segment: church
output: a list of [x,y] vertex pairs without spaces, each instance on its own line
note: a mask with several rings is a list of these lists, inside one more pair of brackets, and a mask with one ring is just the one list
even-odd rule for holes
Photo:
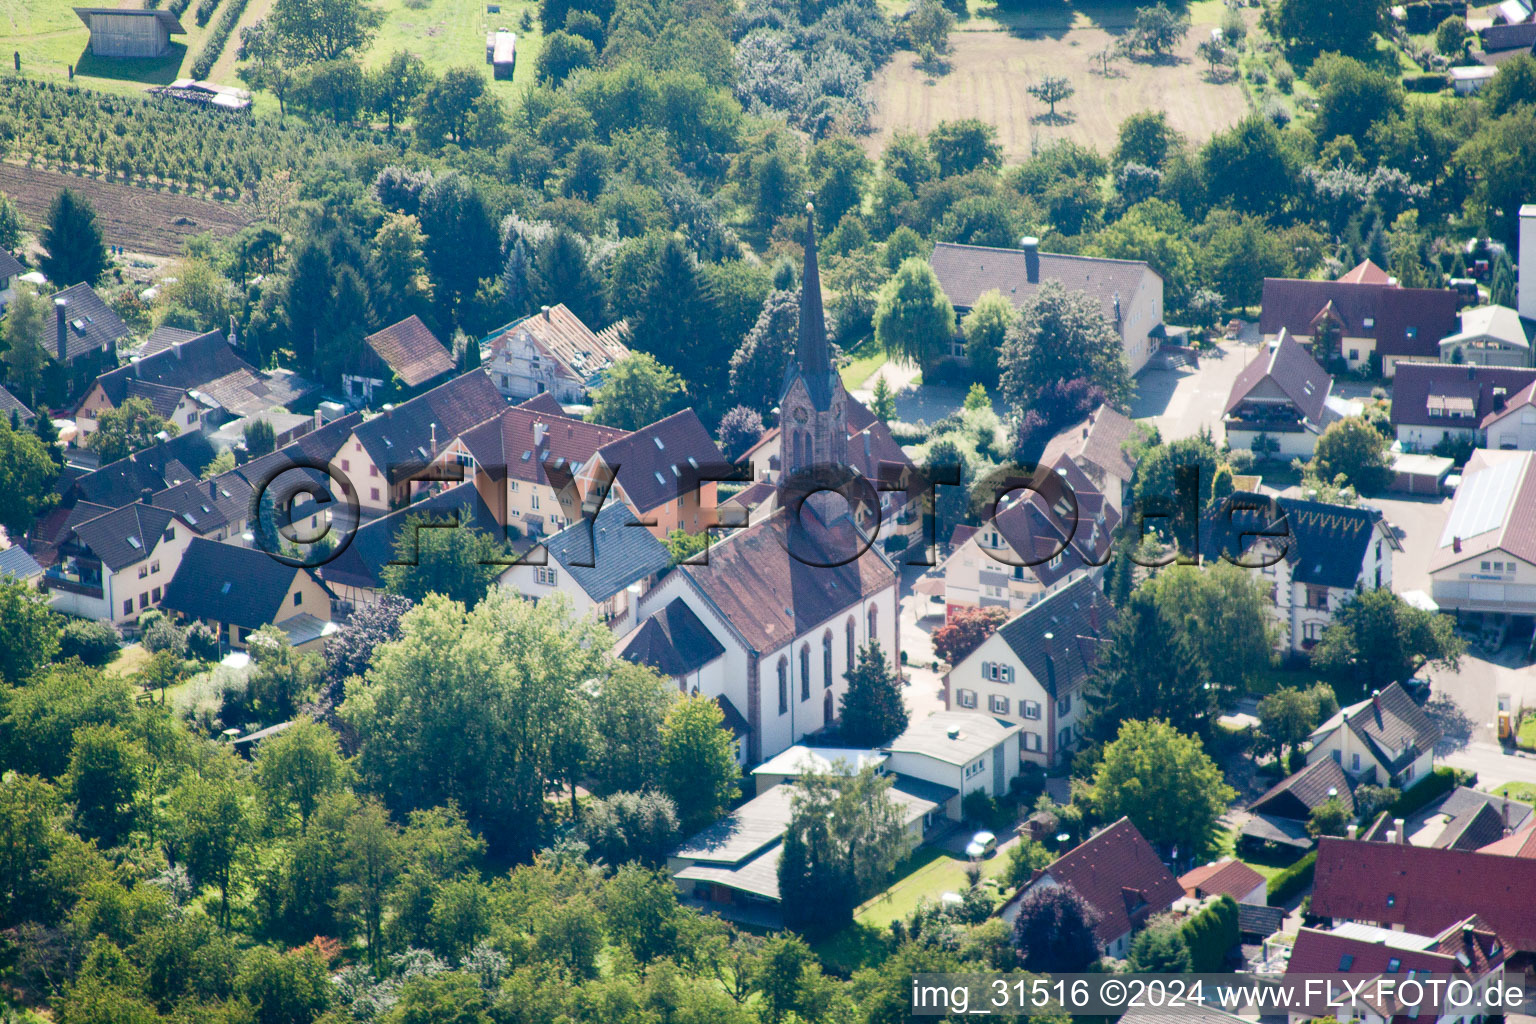
[[753,486],[777,489],[746,528],[732,531],[709,548],[706,564],[682,564],[640,599],[636,629],[619,641],[620,656],[651,665],[674,679],[682,691],[716,698],[737,737],[742,766],[750,767],[835,724],[847,686],[845,675],[864,645],[876,641],[894,672],[899,669],[899,572],[835,498],[830,502],[785,500],[796,481],[828,464],[849,464],[851,410],[863,410],[848,395],[832,363],[819,284],[813,221],[808,215],[799,329],[795,355],[787,368],[780,406],[785,456],[773,479]]

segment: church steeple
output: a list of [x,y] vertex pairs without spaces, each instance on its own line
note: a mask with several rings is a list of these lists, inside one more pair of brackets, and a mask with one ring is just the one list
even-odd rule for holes
[[817,260],[813,204],[808,201],[806,205],[807,217],[796,358],[800,374],[805,381],[813,402],[818,409],[827,409],[830,403],[832,370],[821,293]]
[[846,463],[847,449],[846,416],[847,394],[832,362],[821,295],[814,228],[814,207],[807,202],[807,219],[797,342],[794,360],[789,365],[781,398],[781,466],[790,475],[816,467]]

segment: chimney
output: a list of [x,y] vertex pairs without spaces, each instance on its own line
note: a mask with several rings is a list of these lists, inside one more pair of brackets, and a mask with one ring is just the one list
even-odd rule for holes
[[1462,539],[1458,536],[1453,536],[1453,553],[1460,553],[1462,549]]
[[1095,601],[1090,600],[1088,608],[1088,612],[1090,629],[1096,634],[1099,630],[1100,624],[1099,608]]
[[1492,392],[1492,400],[1494,409],[1501,411],[1507,406],[1508,389],[1504,387],[1495,387]]
[[183,357],[182,349],[185,342],[179,341],[175,341],[172,345],[176,358],[180,361]]
[[324,425],[322,411],[318,406],[313,413],[313,430],[320,430]]
[[140,501],[144,504],[150,504],[154,493],[151,488],[145,487],[140,491]]
[[57,358],[61,366],[67,363],[67,299],[59,296],[55,300],[56,320],[56,338]]
[[551,307],[548,305],[541,305],[541,312],[543,317],[546,321],[550,320]]
[[1026,236],[1021,239],[1021,246],[1025,254],[1026,277],[1029,283],[1034,284],[1039,283],[1039,241],[1037,237],[1031,236]]
[[547,432],[547,425],[542,422],[535,422],[533,426],[533,433],[534,447],[536,448],[542,445]]
[[1358,824],[1350,824],[1347,828],[1346,834],[1348,839],[1353,840],[1358,838]]
[[1536,319],[1536,204],[1526,204],[1521,207],[1519,213],[1519,253],[1517,293],[1517,310],[1521,317]]
[[435,458],[438,452],[438,448],[436,434],[436,422],[430,423],[430,443],[432,456]]
[[217,484],[215,479],[210,479],[208,482],[208,496],[210,500],[217,500],[218,495],[217,490]]
[[1503,800],[1501,808],[1501,813],[1502,831],[1505,836],[1512,834],[1509,821],[1509,797],[1506,795]]
[[1054,694],[1056,686],[1056,673],[1054,661],[1054,633],[1048,631],[1044,636],[1046,648],[1046,657],[1047,687]]
[[129,358],[130,377],[138,378],[139,374],[139,366],[142,357],[138,355],[134,355]]
[[1380,690],[1372,690],[1372,701],[1373,711],[1378,715],[1381,713]]
[[1462,929],[1463,942],[1466,946],[1470,947],[1474,945],[1475,939],[1475,927],[1470,921],[1463,924]]
[[951,740],[957,740],[960,735],[960,730],[958,726],[952,726],[947,729],[947,738]]
[[1392,830],[1388,830],[1385,834],[1385,841],[1389,844],[1396,844],[1397,840],[1396,832]]
[[1401,818],[1394,818],[1393,822],[1399,843],[1403,845],[1407,843],[1405,823],[1405,819]]
[[1116,290],[1113,295],[1114,319],[1117,326],[1121,324],[1122,320],[1120,293]]

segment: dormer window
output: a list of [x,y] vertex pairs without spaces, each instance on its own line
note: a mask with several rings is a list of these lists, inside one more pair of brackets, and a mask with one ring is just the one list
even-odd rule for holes
[[1365,317],[1363,320],[1363,327],[1367,329],[1372,329],[1375,325],[1375,319],[1372,317]]

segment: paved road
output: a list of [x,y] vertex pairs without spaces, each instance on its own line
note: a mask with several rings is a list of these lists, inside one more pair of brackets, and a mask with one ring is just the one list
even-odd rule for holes
[[904,581],[900,623],[902,649],[908,660],[904,670],[909,684],[904,689],[905,701],[910,715],[914,720],[926,717],[945,708],[940,674],[932,670],[934,655],[930,635],[931,630],[942,624],[942,616],[918,619],[930,605],[927,596],[912,594],[909,589],[919,574],[909,568],[903,573]]
[[1478,789],[1490,790],[1509,782],[1522,782],[1536,785],[1536,757],[1517,754],[1506,754],[1498,744],[1475,742],[1457,752],[1441,758],[1439,763],[1460,769],[1474,771],[1478,773]]
[[1196,435],[1202,427],[1209,427],[1218,445],[1225,438],[1221,419],[1233,382],[1246,364],[1259,354],[1257,343],[1221,342],[1216,350],[1202,355],[1200,368],[1171,370],[1156,368],[1146,370],[1136,379],[1137,391],[1130,413],[1134,419],[1150,419],[1166,440]]

